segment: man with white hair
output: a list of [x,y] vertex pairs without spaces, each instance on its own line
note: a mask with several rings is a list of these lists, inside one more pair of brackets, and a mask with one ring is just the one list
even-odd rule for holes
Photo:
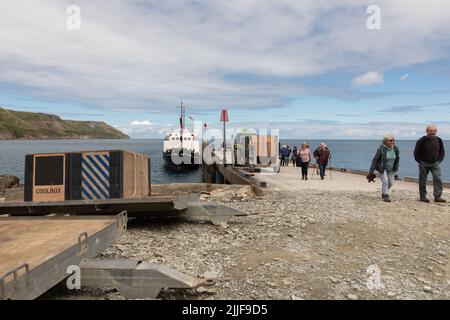
[[444,203],[447,201],[442,198],[443,186],[442,182],[440,164],[444,160],[445,154],[444,145],[442,139],[437,136],[437,127],[434,125],[429,125],[426,130],[427,135],[418,140],[415,147],[414,154],[415,159],[419,164],[419,183],[420,201],[428,203],[431,201],[427,197],[427,191],[426,186],[428,175],[431,171],[433,177],[434,197],[435,202],[440,203]]
[[314,154],[313,154],[316,160],[318,167],[319,165],[320,175],[321,179],[324,180],[324,179],[326,168],[331,158],[331,153],[326,144],[322,142],[319,147],[315,150]]

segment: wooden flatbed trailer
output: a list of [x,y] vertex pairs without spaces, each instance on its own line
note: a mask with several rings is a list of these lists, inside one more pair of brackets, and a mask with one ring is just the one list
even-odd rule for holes
[[140,199],[119,199],[97,200],[80,200],[50,201],[40,202],[28,201],[6,202],[0,203],[0,214],[8,214],[14,216],[36,216],[52,214],[89,215],[118,214],[116,213],[126,210],[129,217],[151,216],[166,215],[178,212],[174,207],[174,196],[154,196]]
[[72,265],[78,266],[83,259],[93,258],[108,247],[126,228],[127,222],[126,211],[116,216],[89,216],[79,217],[75,216],[67,217],[0,217],[0,300],[11,299],[35,299],[54,286],[68,276],[67,268]]
[[98,215],[107,215],[116,214],[117,212],[126,211],[129,217],[146,217],[159,218],[182,217],[203,217],[208,218],[214,225],[225,224],[234,216],[248,216],[246,213],[223,204],[212,201],[199,201],[199,194],[180,193],[178,194],[163,196],[155,196],[139,199],[120,199],[98,200],[74,200],[43,202],[6,202],[0,203],[0,214],[15,216],[42,216],[54,214],[59,215],[77,215],[81,216]]

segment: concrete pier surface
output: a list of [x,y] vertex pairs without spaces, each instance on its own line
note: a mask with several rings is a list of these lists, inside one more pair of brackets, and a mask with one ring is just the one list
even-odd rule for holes
[[[369,184],[363,175],[334,172],[323,181],[316,179],[302,181],[298,168],[284,167],[278,175],[255,174],[256,179],[268,181],[263,196],[226,196],[226,188],[203,192],[202,196],[224,202],[229,206],[248,212],[249,216],[232,218],[228,225],[219,227],[192,220],[161,221],[157,222],[133,221],[116,245],[110,247],[101,254],[103,258],[123,258],[164,263],[186,274],[201,275],[208,273],[217,275],[217,284],[212,288],[179,292],[168,291],[161,295],[162,299],[346,299],[389,299],[398,300],[421,299],[450,299],[450,204],[423,203],[418,201],[417,184],[397,181],[392,194],[392,203],[384,203],[380,195],[380,181]],[[65,299],[123,299],[118,293],[81,291],[76,294],[60,287],[51,291],[46,298]],[[444,197],[450,200],[450,192],[446,188]]]
[[[310,168],[308,172],[308,180],[304,182],[301,178],[301,168],[289,166],[290,167],[281,167],[280,173],[276,174],[270,172],[270,170],[264,170],[260,173],[255,173],[255,178],[261,181],[266,181],[268,190],[292,191],[310,189],[315,190],[338,191],[361,191],[370,192],[381,191],[381,180],[377,177],[375,183],[369,183],[364,175],[348,173],[334,170],[331,173],[327,168],[325,179],[321,180],[319,175],[317,175],[315,168]],[[418,192],[418,184],[413,182],[407,182],[399,180],[394,183],[392,191],[407,191]],[[432,186],[428,186],[429,195],[432,196]],[[450,193],[449,189],[446,187],[444,193]]]
[[[368,183],[364,175],[328,170],[325,180],[320,180],[314,169],[309,169],[309,181],[301,180],[300,167],[281,167],[279,174],[269,174],[268,168],[254,174],[239,168],[228,167],[223,171],[229,183],[249,181],[252,185],[210,184],[175,184],[154,186],[153,191],[157,195],[181,191],[201,193],[202,201],[210,200],[222,202],[228,206],[246,212],[249,216],[233,217],[227,225],[216,226],[196,218],[141,220],[137,219],[129,222],[127,232],[122,234],[119,240],[101,253],[102,259],[129,259],[161,263],[186,274],[197,275],[213,274],[218,280],[214,287],[183,291],[166,290],[160,295],[161,299],[289,299],[393,299],[397,300],[422,299],[450,299],[450,202],[444,204],[419,202],[418,186],[415,182],[396,181],[391,194],[392,203],[385,203],[381,198],[381,183],[378,177],[375,183]],[[60,284],[45,294],[44,299],[125,299],[116,291],[83,289],[75,292]],[[443,197],[450,201],[450,189],[446,187]],[[253,192],[260,181],[260,189],[265,191],[260,195]],[[429,198],[433,201],[432,186],[429,186]]]

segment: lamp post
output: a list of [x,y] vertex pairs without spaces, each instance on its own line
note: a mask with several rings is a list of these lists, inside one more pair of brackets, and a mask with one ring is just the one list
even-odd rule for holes
[[221,110],[221,114],[220,121],[223,122],[223,163],[225,167],[226,165],[226,122],[230,121],[229,120],[228,114],[226,109]]

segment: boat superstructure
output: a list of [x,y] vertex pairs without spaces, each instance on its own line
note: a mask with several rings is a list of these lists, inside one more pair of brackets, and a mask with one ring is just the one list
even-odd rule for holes
[[185,121],[185,108],[182,101],[180,107],[180,126],[178,129],[172,130],[166,134],[163,145],[163,156],[166,166],[174,170],[193,169],[198,168],[201,163],[200,148],[201,147],[198,135],[192,131],[186,128]]

